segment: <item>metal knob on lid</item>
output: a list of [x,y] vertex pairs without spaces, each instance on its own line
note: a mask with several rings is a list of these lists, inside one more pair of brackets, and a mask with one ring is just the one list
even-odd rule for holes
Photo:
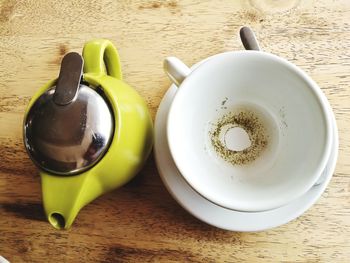
[[86,85],[81,83],[83,60],[81,56],[77,53],[68,53],[62,61],[59,77],[55,86],[45,92],[34,102],[25,119],[24,128],[24,135],[25,145],[28,152],[33,161],[42,169],[55,174],[62,175],[70,175],[82,172],[90,168],[100,160],[110,145],[113,134],[114,127],[112,114],[107,103],[102,96],[93,89]]

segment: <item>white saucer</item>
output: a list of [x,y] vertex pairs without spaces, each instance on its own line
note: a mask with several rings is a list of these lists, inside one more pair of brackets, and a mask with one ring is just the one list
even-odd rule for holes
[[333,115],[334,131],[334,138],[331,155],[326,167],[319,180],[309,191],[299,198],[286,205],[276,209],[260,212],[242,212],[231,210],[218,206],[204,198],[192,189],[183,178],[177,168],[170,154],[166,133],[166,122],[169,109],[177,88],[175,85],[172,85],[163,98],[157,113],[155,123],[155,142],[154,149],[157,167],[163,182],[174,199],[185,209],[194,216],[202,221],[219,228],[234,231],[261,231],[282,225],[298,217],[311,207],[323,193],[331,178],[335,169],[338,152],[338,132],[334,116]]

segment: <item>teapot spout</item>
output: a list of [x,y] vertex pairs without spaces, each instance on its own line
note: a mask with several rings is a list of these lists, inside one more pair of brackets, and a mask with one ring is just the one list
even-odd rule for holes
[[84,173],[80,175],[66,177],[53,175],[41,172],[42,187],[43,203],[46,216],[51,225],[57,229],[69,229],[81,208],[101,194],[100,184],[94,180],[94,176],[89,176],[89,173]]

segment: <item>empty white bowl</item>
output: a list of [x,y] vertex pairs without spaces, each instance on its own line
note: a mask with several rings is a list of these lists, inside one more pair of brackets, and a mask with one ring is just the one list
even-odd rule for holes
[[[323,170],[330,155],[332,137],[331,114],[329,103],[316,83],[300,69],[286,60],[271,54],[259,51],[241,51],[218,54],[208,59],[191,72],[185,65],[175,58],[168,58],[165,63],[165,69],[172,79],[179,87],[171,106],[168,117],[167,134],[170,151],[175,162],[182,175],[192,188],[204,197],[216,204],[230,209],[242,211],[261,211],[276,208],[286,204],[308,191],[315,183]],[[243,110],[253,113],[262,125],[266,144],[254,160],[241,164],[232,164],[217,153],[212,143],[212,136],[215,125],[222,116]],[[219,136],[225,145],[240,150],[252,146],[245,133],[238,130],[231,130],[232,126],[224,128],[226,133]]]

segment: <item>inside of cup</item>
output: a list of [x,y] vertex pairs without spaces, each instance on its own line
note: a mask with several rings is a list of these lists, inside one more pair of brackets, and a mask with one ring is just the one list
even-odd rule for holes
[[[170,110],[167,129],[169,145],[174,161],[185,179],[196,191],[211,201],[227,208],[245,211],[261,211],[278,207],[305,193],[314,183],[322,171],[328,158],[331,140],[330,120],[326,109],[327,103],[316,84],[299,69],[278,57],[262,52],[231,52],[216,56],[199,66],[180,86]],[[220,152],[213,141],[213,134],[219,130],[219,134],[215,134],[214,138],[226,147],[239,153],[242,149],[249,150],[254,143],[262,146],[249,158],[243,154],[241,160],[232,160],[232,156],[228,158]],[[230,122],[224,119],[233,119],[240,114],[251,120],[248,126]],[[252,125],[256,121],[255,126],[260,128],[260,135],[238,131],[236,127],[250,130]],[[246,141],[247,135],[250,139],[255,136],[252,141]],[[232,138],[224,138],[230,133]],[[218,130],[218,123],[222,126]]]

